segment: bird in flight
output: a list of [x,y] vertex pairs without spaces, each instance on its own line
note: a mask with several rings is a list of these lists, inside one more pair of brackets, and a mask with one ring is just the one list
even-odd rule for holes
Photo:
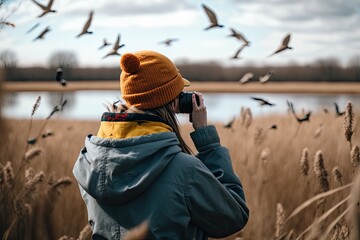
[[0,21],[0,28],[4,25],[10,26],[14,28],[17,26],[13,23],[6,21]]
[[103,44],[98,48],[99,50],[109,45],[111,45],[109,42],[108,43],[106,38],[103,39]]
[[274,72],[275,71],[271,70],[269,71],[263,76],[259,76],[259,82],[263,84],[264,83],[266,82],[273,76]]
[[265,106],[266,105],[270,106],[274,106],[275,104],[261,98],[253,97],[251,97],[252,99],[258,101],[261,106]]
[[236,117],[234,116],[232,119],[223,125],[224,128],[232,128],[233,124],[235,121]]
[[235,52],[235,54],[230,58],[233,59],[239,59],[239,55],[240,53],[244,48],[245,47],[248,45],[244,44]]
[[305,121],[310,121],[310,117],[312,112],[310,111],[308,112],[304,115],[304,116],[300,118],[300,117],[295,116],[297,120],[299,123]]
[[243,35],[235,30],[236,29],[230,28],[231,34],[229,36],[237,38],[239,40],[243,41],[246,46],[249,46],[250,44],[250,42],[243,36],[245,35]]
[[310,121],[310,117],[312,112],[310,111],[305,114],[303,115],[305,116],[299,117],[297,116],[294,109],[293,103],[289,101],[287,101],[287,102],[289,109],[292,113],[296,119],[299,123],[306,121]]
[[52,12],[54,13],[57,11],[52,9],[51,8],[53,4],[53,0],[49,0],[48,4],[46,6],[41,4],[34,0],[31,0],[40,7],[43,11],[38,17],[40,18],[41,17],[48,13]]
[[121,55],[117,52],[118,50],[119,49],[125,46],[125,44],[121,44],[120,46],[120,34],[118,34],[117,39],[113,47],[109,52],[109,53],[104,56],[103,59],[107,57],[112,55],[116,55],[120,56]]
[[51,30],[49,26],[45,28],[33,41],[35,41],[39,39],[44,39],[44,36]]
[[204,4],[202,4],[202,6],[210,21],[210,25],[203,30],[208,30],[212,28],[219,27],[221,28],[225,26],[220,24],[219,25],[216,15],[213,10],[212,10]]
[[26,32],[27,34],[31,32],[41,24],[39,23],[37,23],[33,26]]
[[289,43],[291,35],[289,32],[283,39],[281,44],[280,45],[273,53],[269,55],[269,57],[273,55],[283,51],[287,49],[294,49],[291,47],[289,47]]
[[78,38],[83,35],[86,34],[91,34],[94,32],[90,31],[89,32],[89,28],[91,24],[93,16],[93,11],[91,11],[87,20],[84,26],[83,27],[82,32],[81,32],[77,35],[77,39]]
[[345,111],[341,111],[340,112],[339,107],[336,102],[335,104],[334,102],[336,115],[338,117],[344,115],[345,113]]
[[163,44],[166,46],[171,46],[174,41],[178,41],[178,39],[174,38],[169,38],[167,39],[158,43]]
[[249,72],[245,74],[244,75],[238,82],[241,84],[243,84],[251,80],[254,76],[254,74],[250,72]]

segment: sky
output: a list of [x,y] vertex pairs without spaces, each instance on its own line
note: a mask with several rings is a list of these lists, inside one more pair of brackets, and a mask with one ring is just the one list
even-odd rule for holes
[[[119,65],[120,56],[112,56],[102,59],[110,51],[111,46],[98,50],[104,38],[113,44],[120,33],[120,44],[126,44],[119,50],[120,54],[142,50],[153,50],[164,54],[176,63],[183,62],[191,62],[214,61],[224,65],[243,66],[250,63],[257,65],[271,64],[278,65],[311,63],[319,59],[336,58],[345,66],[352,57],[360,56],[360,0],[201,0],[85,0],[54,0],[53,7],[57,12],[38,18],[42,11],[32,0],[7,0],[0,10],[0,17],[7,17],[7,21],[14,23],[17,27],[4,26],[0,31],[0,51],[9,50],[15,52],[18,59],[18,66],[28,67],[33,66],[48,66],[50,56],[57,52],[71,52],[75,54],[80,67],[115,67]],[[243,34],[250,42],[250,46],[244,48],[240,54],[240,59],[230,59],[243,43],[230,36],[230,27]],[[209,20],[203,9],[203,3],[215,12],[219,23],[225,26],[204,31],[209,24]],[[289,45],[294,48],[269,57],[268,56],[277,49],[285,35],[291,33]],[[91,10],[95,12],[89,30],[94,33],[75,38],[81,31]],[[40,32],[49,26],[51,30],[44,39],[33,41]],[[171,47],[159,43],[168,38],[178,39]],[[45,6],[49,0],[36,0]],[[37,28],[27,33],[35,24],[39,24]]]

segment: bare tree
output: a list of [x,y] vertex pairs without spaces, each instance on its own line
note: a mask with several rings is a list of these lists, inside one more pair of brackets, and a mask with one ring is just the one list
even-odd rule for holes
[[348,66],[352,71],[354,73],[355,79],[356,81],[360,81],[360,55],[356,55],[356,56],[351,57],[349,61]]
[[0,52],[0,67],[6,69],[11,69],[16,68],[18,60],[17,57],[16,53],[10,50],[2,50],[4,51]]
[[339,60],[335,58],[329,58],[327,59],[323,59],[317,60],[315,64],[321,69],[323,74],[324,78],[323,80],[332,81],[336,80],[336,77],[339,76],[339,71],[341,67]]
[[5,25],[10,25],[14,27],[15,27],[15,24],[8,22],[8,18],[16,12],[22,3],[22,0],[19,1],[17,5],[15,5],[15,4],[10,7],[6,6],[6,3],[10,2],[11,4],[11,1],[5,0],[0,0],[0,10],[2,10],[0,14],[0,32],[4,26]]
[[67,51],[59,51],[52,54],[49,59],[49,67],[52,68],[58,68],[60,67],[64,69],[70,69],[75,67],[78,65],[78,61],[76,56],[75,53]]

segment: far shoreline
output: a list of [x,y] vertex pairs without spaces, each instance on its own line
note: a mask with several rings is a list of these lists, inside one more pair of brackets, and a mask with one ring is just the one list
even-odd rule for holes
[[[268,82],[264,84],[256,82],[252,82],[244,84],[240,84],[237,82],[219,82],[212,81],[210,82],[191,82],[191,86],[185,88],[186,91],[197,91],[207,93],[286,93],[294,93],[325,94],[360,94],[360,82],[336,82],[332,83],[328,82]],[[3,82],[2,86],[2,90],[6,92],[53,92],[72,91],[91,90],[95,91],[106,90],[119,90],[119,83],[118,79],[113,81],[79,81],[69,82],[65,87],[56,82]]]

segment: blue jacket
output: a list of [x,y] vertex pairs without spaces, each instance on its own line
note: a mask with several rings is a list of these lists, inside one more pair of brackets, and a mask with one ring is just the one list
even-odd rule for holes
[[176,135],[172,132],[164,132],[129,138],[119,139],[100,138],[92,135],[87,136],[85,140],[85,146],[81,151],[73,169],[73,173],[79,184],[81,194],[86,204],[88,212],[88,219],[93,231],[93,239],[120,239],[126,231],[140,224],[147,219],[149,223],[148,239],[201,239],[225,237],[242,229],[248,221],[249,212],[245,202],[245,198],[242,186],[238,177],[233,170],[228,150],[220,145],[219,138],[215,127],[211,125],[192,132],[191,137],[198,151],[197,157],[182,152]]

